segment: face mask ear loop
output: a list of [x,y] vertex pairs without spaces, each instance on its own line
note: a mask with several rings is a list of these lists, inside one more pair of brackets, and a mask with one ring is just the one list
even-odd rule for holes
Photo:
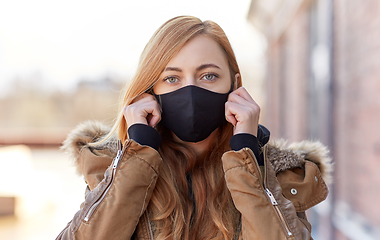
[[161,109],[162,109],[162,104],[161,95],[155,95],[158,96],[158,99],[157,99]]
[[151,86],[146,92],[154,96],[159,104],[161,109],[162,109],[162,106],[161,95],[157,95],[154,93],[153,86]]
[[156,95],[152,90],[153,97],[154,95],[160,107],[162,113],[162,104],[161,95]]

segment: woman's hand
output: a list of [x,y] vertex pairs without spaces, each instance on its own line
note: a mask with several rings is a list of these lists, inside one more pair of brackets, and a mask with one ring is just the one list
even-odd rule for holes
[[124,107],[123,112],[124,117],[126,121],[128,127],[136,123],[140,123],[154,127],[161,119],[161,114],[160,107],[154,96],[146,93],[143,94],[136,98],[131,104]]
[[257,132],[260,112],[260,108],[257,104],[248,93],[245,88],[241,87],[229,94],[228,100],[225,104],[225,115],[227,121],[234,125],[234,135],[240,133],[248,133],[257,136]]

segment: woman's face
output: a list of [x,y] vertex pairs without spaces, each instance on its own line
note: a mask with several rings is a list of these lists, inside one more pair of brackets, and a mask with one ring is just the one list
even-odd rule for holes
[[222,49],[216,41],[204,35],[200,35],[195,37],[185,44],[181,50],[169,62],[162,73],[158,82],[154,85],[153,89],[155,94],[162,94],[174,91],[185,86],[192,85],[204,88],[217,93],[227,93],[231,87],[231,78],[230,71],[227,59]]

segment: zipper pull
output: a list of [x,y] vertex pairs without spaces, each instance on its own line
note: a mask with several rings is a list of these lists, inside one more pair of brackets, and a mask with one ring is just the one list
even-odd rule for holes
[[118,140],[118,149],[117,154],[114,160],[113,168],[114,170],[117,166],[122,154],[122,145],[121,140]]
[[272,204],[273,205],[275,206],[279,204],[277,202],[273,195],[268,188],[265,188],[265,191],[268,196],[269,197]]

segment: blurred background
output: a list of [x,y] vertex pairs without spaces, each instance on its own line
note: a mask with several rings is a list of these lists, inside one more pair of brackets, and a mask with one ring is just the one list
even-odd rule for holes
[[106,1],[74,0],[59,1],[37,0],[0,1],[0,239],[54,239],[72,218],[84,199],[85,184],[81,176],[77,174],[73,161],[58,149],[72,127],[85,120],[98,120],[111,125],[116,116],[120,91],[133,75],[141,52],[152,34],[165,21],[179,15],[194,15],[203,20],[214,20],[224,29],[232,44],[242,71],[243,84],[262,108],[261,123],[270,129],[272,138],[286,138],[290,142],[306,139],[320,140],[330,148],[335,165],[334,180],[327,200],[307,213],[313,226],[313,237],[317,240],[380,240],[380,208],[376,203],[380,195],[380,130],[380,79],[380,0],[291,0],[185,1],[133,1],[111,0]]

